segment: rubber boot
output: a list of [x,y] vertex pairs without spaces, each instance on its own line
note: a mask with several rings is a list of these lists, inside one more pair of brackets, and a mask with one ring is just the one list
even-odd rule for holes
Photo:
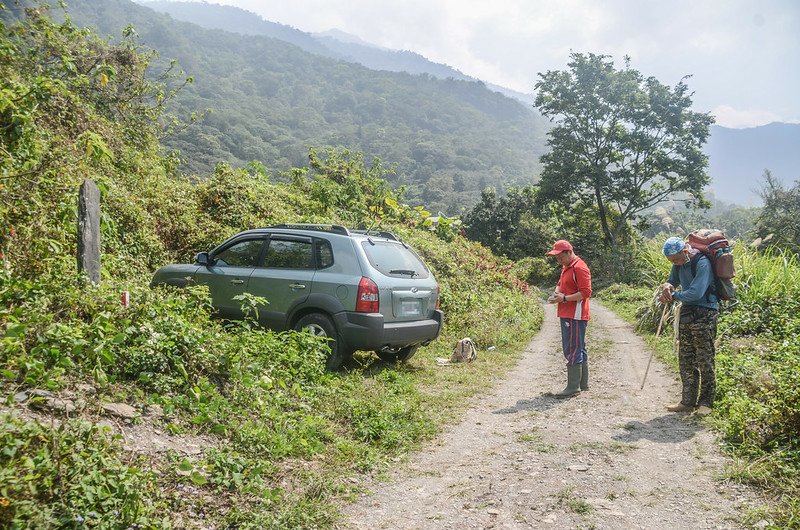
[[587,391],[589,388],[588,379],[589,381],[589,376],[588,361],[581,364],[582,370],[581,369],[580,388],[581,391]]
[[557,398],[566,398],[574,395],[580,393],[580,382],[582,370],[582,365],[578,364],[575,365],[567,366],[567,374],[568,382],[566,388],[560,392],[553,395]]

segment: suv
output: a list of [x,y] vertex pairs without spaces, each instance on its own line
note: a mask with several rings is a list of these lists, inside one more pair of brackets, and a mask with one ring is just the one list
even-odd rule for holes
[[409,360],[421,345],[427,345],[439,335],[444,315],[439,308],[439,287],[430,271],[414,251],[389,232],[348,230],[340,225],[273,225],[271,227],[242,231],[210,251],[197,254],[194,264],[173,264],[160,268],[154,276],[150,286],[167,285],[183,287],[190,283],[207,285],[215,308],[222,318],[240,319],[244,317],[240,303],[235,297],[245,292],[266,298],[269,303],[258,315],[260,323],[274,330],[304,330],[329,339],[330,354],[325,366],[335,370],[356,350],[374,350],[381,359],[392,362]]

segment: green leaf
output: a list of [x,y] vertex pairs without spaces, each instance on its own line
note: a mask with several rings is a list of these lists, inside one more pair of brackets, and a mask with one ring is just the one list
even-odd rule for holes
[[186,458],[185,458],[178,464],[178,469],[181,471],[187,472],[191,471],[195,468],[194,467],[190,461]]
[[203,485],[208,483],[208,481],[205,476],[204,476],[200,473],[196,471],[193,471],[189,477],[192,483],[199,486]]
[[25,324],[17,323],[9,323],[6,330],[5,337],[19,337],[24,335],[26,328]]

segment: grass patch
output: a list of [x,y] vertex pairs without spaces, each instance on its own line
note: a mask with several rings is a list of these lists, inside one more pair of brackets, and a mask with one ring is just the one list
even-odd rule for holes
[[557,503],[572,512],[581,515],[586,515],[593,511],[593,506],[588,502],[578,497],[575,493],[573,486],[562,490],[556,493]]
[[534,431],[533,432],[521,434],[517,437],[517,440],[528,445],[531,451],[539,453],[549,453],[553,452],[557,449],[556,445],[544,441],[542,436],[538,432]]

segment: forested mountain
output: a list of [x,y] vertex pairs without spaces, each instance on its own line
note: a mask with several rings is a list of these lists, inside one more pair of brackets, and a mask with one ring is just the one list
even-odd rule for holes
[[712,177],[712,187],[717,198],[727,202],[745,205],[761,204],[759,191],[763,183],[762,176],[765,169],[770,171],[775,178],[788,185],[800,179],[800,124],[773,123],[763,126],[744,129],[731,129],[713,125],[708,145],[705,150],[710,160],[709,171]]
[[508,185],[529,183],[538,176],[539,158],[543,151],[546,122],[523,104],[489,90],[481,83],[389,72],[377,72],[359,65],[311,54],[287,42],[262,36],[246,36],[181,22],[126,0],[73,0],[67,7],[75,23],[96,26],[102,34],[119,35],[130,23],[144,44],[158,50],[163,62],[174,57],[194,80],[175,99],[175,113],[182,116],[211,108],[198,123],[162,140],[167,147],[180,150],[184,168],[203,177],[220,161],[241,167],[257,159],[273,174],[306,164],[308,147],[341,146],[363,152],[367,160],[377,155],[386,165],[397,164],[396,174],[390,178],[393,185],[408,185],[407,200],[451,215],[476,202],[482,189],[489,184],[501,190]]
[[[210,29],[222,29],[242,34],[269,36],[295,44],[307,51],[360,64],[372,69],[415,74],[427,74],[440,79],[450,78],[469,81],[480,81],[448,65],[431,61],[419,54],[408,50],[393,50],[373,45],[356,37],[337,30],[331,30],[321,33],[310,34],[286,25],[268,21],[256,14],[236,7],[200,2],[179,2],[168,0],[151,0],[138,2],[157,11],[167,13],[176,19],[197,24]],[[529,106],[533,104],[534,96],[486,82],[487,88],[519,100]]]

